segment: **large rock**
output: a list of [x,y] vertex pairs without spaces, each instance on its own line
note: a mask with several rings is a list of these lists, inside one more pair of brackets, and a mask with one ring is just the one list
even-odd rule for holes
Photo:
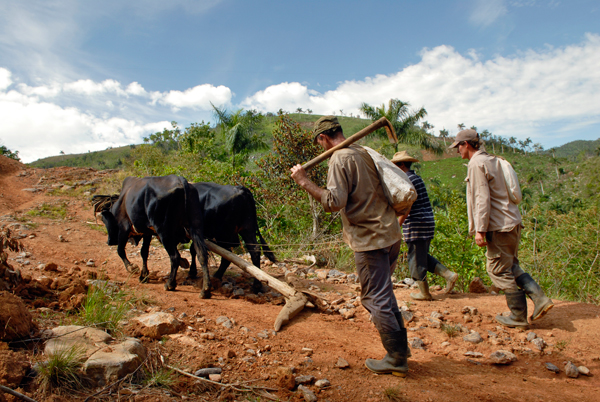
[[134,334],[137,336],[146,336],[155,339],[160,339],[165,335],[177,333],[185,327],[184,323],[178,320],[172,314],[161,312],[155,312],[153,313],[148,313],[132,319],[137,326],[134,330]]
[[37,330],[37,325],[33,322],[33,318],[26,306],[20,298],[6,291],[2,291],[0,294],[0,341],[8,342],[24,338],[28,338],[33,331]]
[[72,348],[77,348],[85,361],[82,368],[82,374],[93,386],[104,386],[121,378],[137,369],[146,356],[146,351],[140,341],[134,338],[126,338],[123,342],[117,343],[112,337],[102,330],[77,326],[64,326],[55,328],[45,333],[53,338],[46,342],[44,354],[50,356]]
[[12,351],[7,349],[1,349],[1,345],[7,345],[5,344],[0,344],[0,384],[12,388],[17,388],[25,376],[30,365],[29,363],[30,359],[25,353]]
[[490,361],[494,364],[508,364],[513,362],[517,360],[517,356],[512,353],[505,350],[499,350],[495,352],[493,352],[490,356]]
[[484,340],[483,339],[480,334],[476,331],[472,331],[471,333],[463,337],[463,339],[464,341],[476,344],[481,342]]

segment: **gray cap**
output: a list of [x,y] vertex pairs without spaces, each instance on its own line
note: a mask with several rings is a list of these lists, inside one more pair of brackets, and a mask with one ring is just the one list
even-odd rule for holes
[[454,148],[458,146],[460,142],[477,140],[479,138],[477,132],[473,129],[466,129],[461,131],[456,135],[455,140],[449,147],[450,148]]
[[315,145],[318,135],[324,132],[341,127],[340,123],[338,121],[337,117],[331,115],[328,116],[324,116],[318,119],[315,123],[313,132],[314,136],[313,142]]

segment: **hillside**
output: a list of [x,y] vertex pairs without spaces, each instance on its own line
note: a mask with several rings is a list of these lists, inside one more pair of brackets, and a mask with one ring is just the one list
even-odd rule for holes
[[600,138],[594,141],[586,140],[578,140],[570,142],[561,146],[557,148],[555,153],[557,157],[572,158],[576,157],[583,152],[587,156],[595,155],[596,150],[600,145]]
[[49,157],[37,160],[28,164],[30,166],[36,168],[50,168],[63,166],[68,167],[89,167],[100,170],[105,169],[117,169],[122,168],[125,160],[131,156],[131,151],[137,145],[130,145],[114,148],[109,148],[105,150],[78,154],[66,154]]

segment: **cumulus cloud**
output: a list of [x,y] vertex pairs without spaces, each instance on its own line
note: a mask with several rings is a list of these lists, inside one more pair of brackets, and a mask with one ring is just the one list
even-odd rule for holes
[[600,35],[588,34],[582,43],[561,48],[547,48],[543,50],[531,50],[506,57],[499,56],[482,61],[473,52],[463,55],[448,45],[422,50],[420,62],[391,75],[380,75],[360,81],[345,81],[334,90],[319,94],[298,83],[284,83],[272,86],[249,97],[242,102],[243,107],[267,111],[283,108],[292,111],[299,107],[312,109],[316,113],[329,114],[343,110],[345,114],[358,113],[360,104],[364,102],[374,105],[386,103],[392,98],[408,101],[415,109],[424,106],[428,112],[427,120],[438,128],[453,129],[459,123],[485,128],[499,135],[549,139],[545,127],[556,123],[556,132],[572,124],[594,124],[600,122],[600,73],[597,67],[600,62]]
[[4,68],[0,68],[0,90],[4,90],[8,88],[12,83],[11,76],[11,72],[8,70]]
[[174,90],[164,93],[154,93],[152,96],[155,102],[172,107],[175,110],[186,107],[197,109],[211,110],[210,102],[216,105],[226,104],[230,102],[232,97],[232,92],[228,87],[220,85],[216,87],[209,84],[203,84],[188,89],[184,91],[178,91]]

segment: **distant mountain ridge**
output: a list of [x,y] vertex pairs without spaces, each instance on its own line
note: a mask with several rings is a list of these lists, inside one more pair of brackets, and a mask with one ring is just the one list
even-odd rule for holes
[[600,145],[600,138],[596,140],[576,140],[568,143],[556,148],[556,157],[564,157],[566,158],[575,157],[582,152],[589,155],[595,155],[596,150]]

